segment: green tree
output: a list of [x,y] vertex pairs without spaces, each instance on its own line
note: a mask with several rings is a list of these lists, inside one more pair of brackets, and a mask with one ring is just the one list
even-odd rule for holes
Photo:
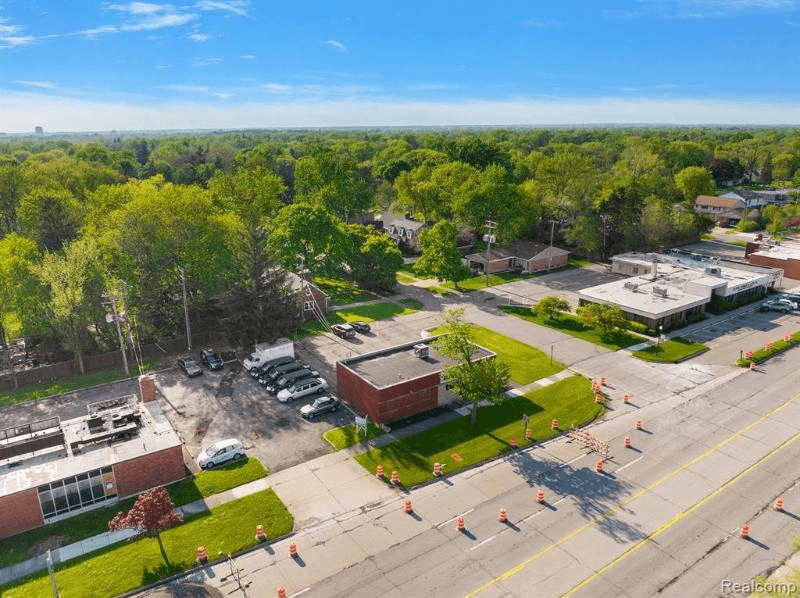
[[556,296],[552,295],[544,297],[537,302],[531,309],[536,315],[546,315],[549,319],[553,319],[556,314],[560,312],[570,312],[570,305],[566,300]]
[[249,169],[240,169],[231,175],[218,171],[209,182],[209,190],[214,201],[222,210],[235,212],[244,218],[253,220],[257,223],[261,223],[274,216],[284,206],[280,198],[286,193],[286,187],[279,176],[262,167],[257,167]]
[[345,155],[339,155],[331,151],[326,151],[299,158],[294,171],[296,199],[317,204],[346,221],[361,214],[371,206],[373,192],[367,181],[360,172],[354,159]]
[[763,163],[759,177],[759,182],[767,185],[772,183],[773,179],[773,173],[774,169],[772,157],[772,153],[768,150]]
[[283,208],[272,222],[267,245],[283,267],[295,270],[308,270],[312,275],[321,274],[331,274],[340,271],[346,248],[346,237],[342,222],[322,206],[305,203],[296,203]]
[[345,259],[352,277],[363,288],[374,290],[390,290],[396,285],[396,274],[403,263],[402,255],[395,242],[386,235],[368,226],[353,224],[347,227],[352,247]]
[[713,195],[716,191],[716,187],[714,179],[710,171],[703,167],[690,166],[676,173],[674,179],[677,187],[683,195],[687,207],[694,208],[694,202],[699,195]]
[[463,186],[453,203],[454,218],[476,232],[484,230],[486,219],[497,222],[496,236],[504,240],[515,240],[526,218],[526,212],[520,199],[519,189],[511,180],[505,168],[494,163],[480,171],[473,184]]
[[51,189],[37,189],[27,194],[21,199],[18,210],[22,231],[28,236],[36,240],[41,250],[46,251],[59,251],[64,244],[76,238],[83,216],[83,208],[75,198],[68,191]]
[[37,275],[48,291],[48,296],[45,311],[54,328],[61,336],[65,345],[75,356],[79,364],[80,372],[84,374],[83,356],[84,350],[91,340],[88,331],[90,325],[98,322],[99,307],[104,286],[103,274],[100,268],[100,256],[96,245],[92,241],[77,240],[67,244],[62,253],[46,253],[37,270]]
[[602,336],[608,337],[614,332],[625,327],[627,321],[621,308],[617,306],[604,304],[595,304],[591,303],[579,308],[579,315],[583,324],[587,326],[596,328],[600,331]]
[[463,308],[446,310],[443,316],[443,336],[433,341],[434,348],[440,353],[454,359],[457,363],[443,368],[442,375],[453,392],[460,397],[472,403],[471,423],[474,428],[477,422],[478,403],[485,400],[495,403],[503,401],[503,394],[508,385],[510,374],[508,365],[495,358],[482,359],[476,361],[472,359],[479,349],[472,340],[471,325],[463,320]]
[[35,273],[42,257],[35,241],[16,233],[11,233],[0,239],[0,329],[0,342],[4,343],[7,336],[11,338],[44,331],[46,327],[46,321],[43,317],[46,298],[45,291]]
[[415,273],[422,277],[433,277],[441,281],[450,281],[457,282],[469,276],[469,269],[463,265],[456,241],[458,232],[454,224],[447,221],[440,221],[428,229],[421,230],[419,240],[422,254],[414,266]]
[[0,164],[0,237],[12,232],[19,232],[19,227],[17,211],[21,199],[24,194],[25,186],[21,168],[14,164]]

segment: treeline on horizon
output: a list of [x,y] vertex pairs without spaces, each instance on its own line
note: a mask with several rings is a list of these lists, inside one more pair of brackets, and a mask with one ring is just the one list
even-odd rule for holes
[[[678,245],[697,238],[714,223],[693,213],[696,195],[724,193],[730,185],[744,181],[753,186],[797,186],[800,182],[800,131],[792,128],[591,128],[442,130],[294,130],[146,136],[110,135],[83,142],[45,137],[0,139],[0,343],[19,337],[33,339],[51,356],[75,356],[110,349],[116,345],[116,329],[105,320],[109,298],[115,294],[144,340],[182,333],[182,279],[185,283],[193,328],[222,331],[234,347],[291,333],[300,325],[300,299],[287,283],[286,273],[302,271],[351,280],[369,290],[390,291],[402,259],[394,243],[368,225],[374,214],[387,210],[430,223],[449,223],[436,228],[437,235],[456,236],[480,249],[486,220],[493,220],[500,244],[522,239],[549,242],[553,230],[556,244],[595,260],[620,252]],[[800,223],[800,212],[795,204],[748,215],[743,227],[765,226],[774,234]]]

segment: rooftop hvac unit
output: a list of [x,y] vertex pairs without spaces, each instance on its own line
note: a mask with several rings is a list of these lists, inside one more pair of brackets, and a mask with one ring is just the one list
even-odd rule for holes
[[653,288],[653,294],[658,295],[663,297],[667,297],[668,293],[668,292],[667,288],[655,286]]
[[705,273],[710,274],[719,275],[721,274],[721,270],[719,266],[710,266],[705,268]]
[[625,282],[624,284],[624,288],[628,289],[635,292],[638,288],[638,283],[630,282]]
[[429,354],[429,348],[427,344],[418,344],[413,346],[413,351],[415,356],[421,359],[427,358]]

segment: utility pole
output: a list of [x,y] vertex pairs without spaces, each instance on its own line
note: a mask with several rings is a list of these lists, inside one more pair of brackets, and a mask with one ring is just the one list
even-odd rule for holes
[[554,235],[554,229],[555,225],[558,221],[554,219],[550,219],[551,225],[550,248],[548,264],[548,273],[551,269],[552,265],[552,254]]
[[605,258],[606,233],[607,224],[606,226],[606,218],[608,217],[602,214],[599,214],[602,223],[603,233],[603,241],[601,259],[602,260],[606,259]]
[[497,225],[497,223],[490,220],[486,220],[485,226],[487,229],[487,234],[482,238],[487,242],[486,259],[485,267],[486,283],[486,287],[489,288],[489,262],[491,247],[491,245],[495,238],[493,234],[493,230]]
[[[107,304],[111,305],[113,315],[112,315],[116,328],[120,345],[125,374],[127,378],[130,378],[130,374],[127,359],[125,342],[121,331],[120,322],[120,318],[125,316],[123,315],[119,315],[116,308],[116,292],[112,294],[103,294],[104,297],[108,298]],[[109,320],[108,315],[105,319]]]
[[179,266],[179,269],[181,280],[184,311],[185,316],[186,332],[187,336],[188,350],[191,351],[192,349],[191,335],[187,300],[185,280],[184,268]]

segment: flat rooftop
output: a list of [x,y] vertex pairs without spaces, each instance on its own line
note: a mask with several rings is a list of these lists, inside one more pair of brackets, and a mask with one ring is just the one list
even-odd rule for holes
[[[457,361],[438,353],[430,344],[439,336],[415,341],[378,351],[342,360],[338,362],[355,373],[367,382],[379,389],[383,389],[394,385],[430,375],[441,371],[444,366],[455,365]],[[493,356],[495,353],[478,345],[478,351],[473,357],[473,361]],[[420,344],[428,346],[428,357],[424,358],[417,357],[414,353],[414,346]]]
[[[104,434],[92,434],[87,426],[89,415],[61,422],[60,427],[64,434],[64,443],[60,446],[36,451],[0,461],[0,496],[9,495],[68,477],[133,459],[182,444],[180,440],[156,401],[145,403],[133,400],[125,411],[138,417],[139,424],[136,428],[136,434],[125,440],[104,440],[92,441],[92,436],[99,437]],[[71,447],[77,443],[77,451]]]
[[760,244],[759,250],[751,253],[751,255],[765,256],[780,260],[784,260],[791,259],[800,260],[800,245],[795,243],[789,243],[783,242],[779,245],[765,244],[764,243]]
[[[758,267],[721,260],[697,260],[688,256],[672,255],[657,255],[657,272],[632,277],[584,289],[578,292],[579,297],[593,302],[619,305],[627,312],[650,318],[658,319],[708,303],[713,293],[723,297],[736,294],[747,289],[762,286],[766,288],[772,282],[778,281],[783,277],[780,269]],[[625,261],[638,262],[652,266],[652,259],[644,255],[621,256]]]

